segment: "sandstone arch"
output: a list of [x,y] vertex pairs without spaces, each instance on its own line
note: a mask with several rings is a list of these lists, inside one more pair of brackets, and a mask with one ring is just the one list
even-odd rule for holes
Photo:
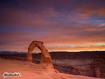
[[40,63],[42,64],[46,64],[47,66],[48,67],[53,68],[52,61],[52,60],[49,53],[48,52],[48,51],[43,44],[43,42],[39,41],[31,41],[33,42],[29,45],[28,49],[27,58],[28,61],[32,61],[32,55],[31,54],[35,47],[37,47],[41,50],[41,54]]

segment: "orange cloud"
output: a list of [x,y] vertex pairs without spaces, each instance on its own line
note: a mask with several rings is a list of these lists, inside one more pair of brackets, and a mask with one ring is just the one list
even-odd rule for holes
[[74,51],[72,52],[81,51],[105,51],[105,46],[85,46],[87,47],[83,46],[79,46],[71,47],[68,48],[68,46],[65,48],[59,48],[55,47],[51,49],[52,48],[48,48],[50,52],[51,51],[71,51],[69,52]]
[[[92,24],[85,26],[81,24],[71,24],[72,27],[67,27],[69,26],[62,27],[59,29],[52,28],[50,31],[50,27],[46,27],[42,28],[37,32],[39,33],[35,32],[38,30],[32,29],[36,31],[34,32],[35,31],[29,32],[28,31],[30,30],[24,30],[26,31],[20,30],[19,33],[17,29],[17,31],[13,31],[5,33],[1,33],[1,38],[2,36],[1,40],[0,45],[1,43],[0,48],[2,48],[4,50],[11,50],[15,47],[14,51],[15,50],[19,51],[18,50],[19,47],[22,50],[21,46],[22,47],[24,48],[24,51],[27,50],[28,46],[31,42],[31,41],[35,40],[39,40],[44,42],[46,46],[52,50],[57,50],[55,49],[60,50],[58,47],[58,45],[62,45],[62,46],[59,46],[59,48],[61,48],[61,50],[68,50],[68,48],[70,49],[75,49],[73,48],[71,47],[74,46],[84,45],[84,47],[88,45],[90,46],[91,45],[99,45],[97,44],[101,45],[105,44],[105,39],[104,34],[105,36],[104,32],[105,34],[105,28],[100,28],[100,25],[96,25]],[[67,45],[63,45],[61,44],[69,44],[70,46],[70,47]],[[79,50],[79,48],[77,48],[74,50]],[[82,46],[80,49],[82,50]],[[54,47],[49,47],[52,46]],[[57,47],[57,48],[53,48],[56,47]],[[7,49],[10,48],[11,48],[11,49]],[[54,27],[56,27],[55,25]],[[45,35],[44,33],[45,31]]]

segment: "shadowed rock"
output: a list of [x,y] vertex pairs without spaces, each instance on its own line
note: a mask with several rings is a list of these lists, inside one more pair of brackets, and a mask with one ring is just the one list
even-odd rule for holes
[[105,57],[98,57],[96,58],[91,62],[90,67],[91,72],[91,76],[98,77],[105,78]]

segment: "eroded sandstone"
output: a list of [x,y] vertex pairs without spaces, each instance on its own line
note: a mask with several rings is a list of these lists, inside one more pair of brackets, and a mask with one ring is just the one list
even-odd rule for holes
[[41,51],[40,65],[41,64],[42,64],[46,67],[45,68],[49,69],[53,69],[52,60],[50,54],[49,54],[47,49],[45,47],[43,43],[44,42],[38,41],[31,41],[33,42],[29,45],[28,49],[27,58],[28,61],[32,61],[33,57],[32,59],[32,54],[31,54],[35,47],[39,48]]

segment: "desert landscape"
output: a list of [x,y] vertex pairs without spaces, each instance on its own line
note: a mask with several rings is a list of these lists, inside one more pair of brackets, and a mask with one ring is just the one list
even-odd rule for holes
[[[1,77],[0,79],[3,79],[3,76],[2,76],[4,72],[17,72],[21,73],[22,76],[20,77],[7,77],[7,79],[16,79],[14,78],[24,79],[26,78],[31,79],[35,78],[40,79],[71,79],[93,79],[97,78],[98,79],[105,78],[105,60],[104,56],[105,52],[104,51],[98,52],[100,51],[86,52],[87,51],[83,52],[50,52],[51,57],[52,57],[54,69],[48,69],[44,68],[44,65],[40,64],[40,59],[41,53],[32,53],[33,58],[32,62],[30,62],[26,61],[26,52],[20,52],[22,53],[16,52],[12,52],[7,51],[3,52],[0,52],[0,64],[1,73],[0,71]],[[97,68],[101,70],[97,71],[96,69]],[[95,66],[96,64],[96,67]],[[43,76],[40,76],[41,75]]]

